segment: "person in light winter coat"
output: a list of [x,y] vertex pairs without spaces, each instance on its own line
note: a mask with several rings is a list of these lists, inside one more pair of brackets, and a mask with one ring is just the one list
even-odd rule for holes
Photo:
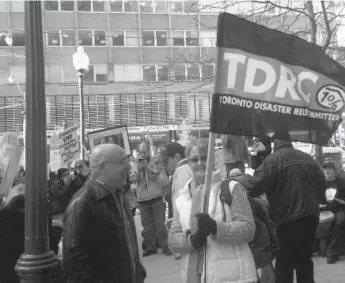
[[203,186],[205,179],[208,141],[201,139],[188,146],[186,150],[186,155],[194,176],[184,187],[175,201],[176,209],[168,240],[170,247],[173,252],[182,254],[181,264],[182,282],[205,283],[252,283],[257,282],[257,273],[253,257],[248,244],[254,238],[255,230],[254,220],[245,190],[237,181],[230,181],[229,190],[221,190],[222,179],[220,174],[213,174],[209,202],[208,213],[203,213],[203,207],[205,191]]

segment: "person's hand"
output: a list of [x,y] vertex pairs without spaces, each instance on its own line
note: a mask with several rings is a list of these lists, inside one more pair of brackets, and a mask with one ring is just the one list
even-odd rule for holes
[[190,242],[191,246],[195,249],[199,249],[204,246],[207,242],[207,234],[203,233],[203,232],[198,230],[198,231],[190,235]]
[[212,219],[209,215],[209,214],[202,213],[198,213],[194,216],[197,218],[197,224],[198,230],[204,231],[209,234],[216,235],[217,233],[217,225],[216,221]]
[[327,205],[321,204],[319,204],[319,208],[323,208],[327,207]]

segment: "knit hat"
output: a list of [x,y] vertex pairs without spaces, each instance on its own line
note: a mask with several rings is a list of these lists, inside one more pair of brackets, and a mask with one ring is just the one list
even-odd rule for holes
[[59,168],[57,172],[58,174],[58,178],[61,178],[64,173],[69,172],[69,169],[65,168],[60,168],[60,170]]
[[176,142],[170,142],[172,143],[168,143],[165,149],[165,154],[168,156],[172,156],[178,153],[183,157],[185,156],[185,148],[180,144]]

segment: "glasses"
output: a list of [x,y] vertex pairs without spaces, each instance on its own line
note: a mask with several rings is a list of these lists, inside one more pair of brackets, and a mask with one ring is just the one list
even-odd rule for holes
[[207,160],[207,156],[205,156],[200,158],[196,157],[189,158],[189,160],[191,163],[206,162]]
[[106,161],[102,162],[104,163],[119,164],[120,165],[124,166],[130,163],[128,161],[126,158],[125,160],[117,161]]

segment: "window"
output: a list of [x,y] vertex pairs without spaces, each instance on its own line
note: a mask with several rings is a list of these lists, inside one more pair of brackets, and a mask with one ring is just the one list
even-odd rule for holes
[[165,31],[156,31],[156,45],[159,46],[167,46],[167,32]]
[[139,3],[140,7],[140,11],[143,13],[153,13],[153,5],[152,1],[140,1]]
[[108,76],[107,65],[90,65],[89,68],[89,70],[85,73],[84,80],[87,82],[105,82],[108,80]]
[[117,82],[125,82],[138,81],[142,81],[141,76],[141,65],[114,65],[114,81]]
[[182,31],[171,31],[172,43],[173,46],[184,46],[184,32]]
[[186,79],[185,69],[185,65],[176,65],[175,68],[174,77],[176,81],[185,81]]
[[187,76],[188,80],[200,80],[200,74],[199,67],[194,65],[188,65],[186,69],[187,69]]
[[171,31],[172,45],[175,46],[198,46],[199,44],[198,32],[196,31]]
[[146,81],[165,81],[169,79],[169,70],[167,65],[144,65],[143,68],[143,80]]
[[142,31],[142,46],[167,46],[167,32],[165,31]]
[[200,45],[203,47],[215,47],[216,45],[216,32],[214,31],[200,31]]
[[[192,0],[183,0],[178,1],[171,1],[170,4],[170,11],[173,13],[197,13],[199,9],[198,5],[198,1]],[[215,4],[213,3],[212,3],[213,5]]]
[[91,0],[87,1],[77,1],[78,5],[78,11],[87,12],[91,11],[98,12],[104,12],[104,1],[100,0]]
[[62,30],[61,32],[62,42],[62,46],[75,46],[76,44],[75,31],[73,30]]
[[142,46],[154,46],[155,44],[155,32],[153,31],[142,31]]
[[44,2],[46,11],[74,11],[74,1],[64,1],[60,0],[62,1],[46,1]]
[[143,13],[167,13],[167,1],[161,0],[151,0],[147,1],[144,0],[139,2],[140,10]]
[[207,79],[214,78],[215,74],[215,66],[212,64],[204,64],[206,65],[202,65],[201,71],[202,75],[202,79]]
[[48,38],[47,43],[48,46],[60,46],[60,34],[59,30],[48,30],[47,33]]
[[93,36],[92,35],[92,31],[90,30],[79,30],[78,33],[79,41],[79,45],[88,46],[92,46],[92,41]]
[[116,31],[112,33],[112,38],[113,46],[124,46],[125,44],[124,35],[124,31]]
[[47,46],[76,46],[75,30],[48,30],[47,33],[48,33],[47,36],[48,37],[47,42]]
[[46,1],[44,2],[45,6],[45,10],[50,11],[58,11],[59,9],[59,1]]
[[94,42],[95,40],[94,45],[97,46],[106,46],[106,35],[104,31],[94,31]]
[[170,9],[172,13],[183,13],[184,9],[183,11],[183,2],[181,1],[172,1],[174,2],[170,2]]
[[122,0],[110,0],[110,8],[111,12],[131,12],[133,13],[138,12],[138,1]]
[[196,31],[187,31],[186,34],[186,42],[187,46],[198,46],[199,42],[198,36],[198,32]]
[[165,81],[169,80],[169,69],[167,65],[157,65],[157,77],[158,81]]
[[156,74],[155,65],[144,65],[143,68],[143,80],[146,81],[156,81]]
[[131,47],[138,47],[139,45],[139,32],[137,31],[127,31],[126,34],[126,46]]
[[106,46],[106,36],[105,31],[99,31],[83,30],[79,30],[78,34],[79,36],[79,45],[88,46]]
[[45,70],[45,77],[47,82],[54,83],[61,83],[62,81],[63,74],[62,67],[61,65],[46,65]]

